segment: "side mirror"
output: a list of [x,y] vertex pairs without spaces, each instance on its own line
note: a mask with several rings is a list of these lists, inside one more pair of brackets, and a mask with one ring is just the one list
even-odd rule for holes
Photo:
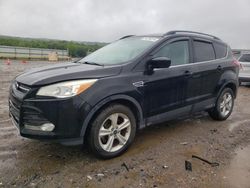
[[154,58],[150,60],[149,61],[147,65],[149,71],[151,71],[156,68],[169,68],[171,64],[171,60],[169,58],[165,57],[157,57],[155,58]]

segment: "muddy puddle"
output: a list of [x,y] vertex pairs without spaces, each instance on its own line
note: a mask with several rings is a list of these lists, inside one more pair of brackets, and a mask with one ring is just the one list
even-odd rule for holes
[[241,147],[236,150],[236,154],[235,155],[230,163],[229,167],[225,170],[225,174],[224,179],[228,179],[226,180],[228,181],[230,186],[236,188],[249,188],[250,186],[250,145],[246,147]]

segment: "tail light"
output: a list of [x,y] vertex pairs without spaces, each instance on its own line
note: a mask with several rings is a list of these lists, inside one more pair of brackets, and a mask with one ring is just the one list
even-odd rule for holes
[[242,65],[238,60],[234,60],[233,63],[235,66],[241,68],[239,69],[243,69]]

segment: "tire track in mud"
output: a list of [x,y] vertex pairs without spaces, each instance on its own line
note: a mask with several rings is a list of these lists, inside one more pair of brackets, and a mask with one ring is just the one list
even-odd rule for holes
[[235,131],[233,130],[235,129],[242,126],[247,125],[249,125],[250,121],[250,119],[242,119],[244,120],[240,120],[232,123],[230,124],[229,125],[228,130],[231,132]]
[[13,151],[0,151],[0,160],[4,160],[12,158],[15,158],[16,157],[18,152],[15,150]]
[[[5,115],[5,118],[1,120],[0,118],[0,131],[1,133],[1,129],[12,129],[9,127],[12,127],[13,129],[14,125],[12,123],[11,119],[7,117],[9,116]],[[1,112],[0,114],[1,116]]]
[[17,148],[20,146],[20,143],[18,139],[18,134],[16,128],[12,124],[10,119],[5,119],[7,120],[2,120],[0,124],[0,160],[4,160],[8,159],[15,158],[18,152]]
[[13,126],[3,126],[5,127],[0,127],[0,134],[3,132],[9,132],[16,131],[16,128]]
[[47,62],[42,62],[28,63],[24,65],[19,63],[19,61],[15,61],[13,60],[12,64],[8,66],[0,63],[0,166],[3,165],[4,161],[8,159],[15,159],[20,150],[20,148],[23,144],[19,135],[18,131],[11,121],[8,114],[8,93],[11,81],[15,78],[15,76],[19,74],[27,69],[44,65],[48,65],[51,63]]

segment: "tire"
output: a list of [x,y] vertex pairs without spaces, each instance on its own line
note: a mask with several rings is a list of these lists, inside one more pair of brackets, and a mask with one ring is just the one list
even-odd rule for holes
[[91,128],[88,137],[88,141],[89,149],[97,156],[106,159],[112,158],[120,155],[126,151],[133,141],[135,136],[136,130],[136,121],[135,117],[132,112],[129,108],[123,105],[117,104],[112,104],[106,108],[101,111],[94,120],[91,125]]
[[239,79],[239,87],[240,85],[241,87],[242,83]]
[[[217,99],[216,102],[215,107],[209,111],[209,114],[212,119],[221,121],[225,120],[231,115],[234,105],[234,94],[231,88],[225,88],[220,94]],[[229,99],[230,97],[230,101]]]

